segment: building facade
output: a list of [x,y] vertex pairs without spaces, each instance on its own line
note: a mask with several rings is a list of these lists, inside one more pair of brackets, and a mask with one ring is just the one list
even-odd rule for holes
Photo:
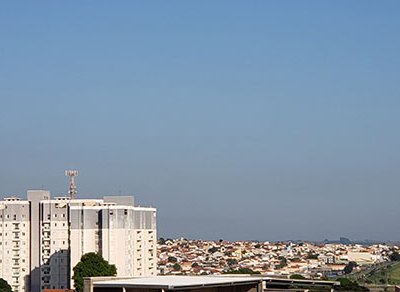
[[29,203],[26,201],[22,201],[16,198],[5,198],[4,201],[0,202],[0,277],[7,280],[7,281],[14,291],[25,291],[23,287],[29,286],[30,258],[30,240]]
[[65,289],[73,287],[72,277],[73,273],[73,267],[79,262],[82,255],[89,252],[97,252],[105,259],[116,266],[118,276],[124,277],[153,276],[157,274],[157,268],[156,247],[157,243],[156,218],[156,208],[151,208],[134,206],[133,196],[111,196],[100,199],[71,199],[67,197],[51,198],[49,191],[28,191],[27,200],[23,200],[16,198],[7,198],[0,202],[0,277],[5,279],[12,286],[13,290],[18,292],[41,291],[45,289]]

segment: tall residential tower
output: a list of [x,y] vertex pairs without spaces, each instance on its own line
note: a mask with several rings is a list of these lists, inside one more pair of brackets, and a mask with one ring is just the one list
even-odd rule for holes
[[50,192],[41,190],[36,190],[27,192],[27,201],[14,197],[6,198],[0,202],[0,277],[5,279],[12,287],[13,291],[24,292],[36,292],[47,288],[56,289],[73,288],[71,278],[73,274],[73,268],[79,261],[82,255],[89,252],[98,252],[105,259],[116,266],[118,276],[148,276],[157,274],[156,249],[157,238],[156,227],[156,208],[136,207],[132,196],[110,196],[99,199],[74,199],[70,197],[61,197],[51,198]]

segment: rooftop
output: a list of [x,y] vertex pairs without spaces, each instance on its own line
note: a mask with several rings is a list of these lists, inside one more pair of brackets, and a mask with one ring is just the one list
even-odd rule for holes
[[228,286],[232,286],[261,283],[262,278],[258,277],[245,277],[205,276],[156,276],[152,277],[118,279],[96,280],[96,278],[91,278],[96,282],[92,283],[94,287],[114,287],[137,288],[169,289],[170,290],[186,288],[207,287]]

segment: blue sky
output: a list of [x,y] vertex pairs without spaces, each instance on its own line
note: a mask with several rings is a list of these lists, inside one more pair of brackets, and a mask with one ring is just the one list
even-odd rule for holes
[[94,197],[104,194],[135,194],[138,204],[157,206],[159,212],[159,236],[171,237],[279,240],[338,238],[400,240],[398,232],[400,197],[400,138],[398,132],[400,121],[400,37],[400,1],[58,1],[22,2],[10,1],[0,3],[0,195],[25,195],[26,189],[45,188],[57,195],[67,191],[64,169],[74,168],[80,171],[77,183],[81,197]]

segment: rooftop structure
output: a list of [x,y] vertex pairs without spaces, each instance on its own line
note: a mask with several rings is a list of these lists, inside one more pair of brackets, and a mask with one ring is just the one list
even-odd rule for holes
[[218,288],[218,291],[243,292],[262,292],[262,278],[258,277],[244,277],[204,276],[155,276],[157,277],[135,278],[120,279],[116,278],[86,278],[84,292],[95,292],[120,291],[131,291],[129,292],[143,291],[154,292],[183,290],[186,291],[216,291],[215,288]]

